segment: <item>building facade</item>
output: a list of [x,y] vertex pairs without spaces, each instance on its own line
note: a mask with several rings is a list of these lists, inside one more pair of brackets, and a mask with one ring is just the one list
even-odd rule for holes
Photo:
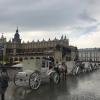
[[84,49],[79,49],[78,51],[79,53],[78,52],[79,56],[79,60],[82,61],[100,61],[100,48],[88,48]]
[[[23,61],[25,59],[34,59],[34,57],[40,57],[38,56],[48,57],[48,56],[52,58],[56,63],[56,61],[60,62],[65,61],[74,60],[76,59],[78,55],[77,51],[77,47],[71,46],[69,44],[69,39],[66,38],[66,35],[64,38],[62,35],[61,39],[57,39],[55,38],[54,40],[50,40],[50,39],[47,41],[46,42],[43,38],[43,41],[39,41],[39,39],[36,43],[35,41],[25,43],[24,41],[22,44],[20,37],[20,35],[18,29],[17,29],[15,33],[14,38],[12,40],[6,41],[6,37],[5,39],[3,35],[2,34],[0,41],[0,43],[4,45],[3,53],[4,59],[5,60],[11,62],[19,61]],[[2,60],[2,56],[0,56],[0,60]]]

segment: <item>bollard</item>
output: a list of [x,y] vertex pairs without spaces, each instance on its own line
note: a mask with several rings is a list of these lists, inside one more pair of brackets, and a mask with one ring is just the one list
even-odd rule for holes
[[6,69],[2,69],[0,77],[0,90],[1,96],[1,100],[5,100],[5,93],[8,86],[9,77],[8,76]]

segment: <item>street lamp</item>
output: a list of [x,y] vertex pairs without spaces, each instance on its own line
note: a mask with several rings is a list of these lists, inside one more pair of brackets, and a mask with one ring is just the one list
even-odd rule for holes
[[3,32],[2,34],[2,38],[1,36],[2,42],[1,40],[2,44],[0,49],[2,50],[2,66],[4,66],[4,41]]
[[0,48],[2,59],[2,63],[0,77],[0,90],[1,96],[1,100],[4,100],[5,98],[5,93],[8,86],[8,82],[9,78],[7,71],[7,68],[4,67],[4,40],[5,38],[3,36],[3,32],[2,34],[0,46]]

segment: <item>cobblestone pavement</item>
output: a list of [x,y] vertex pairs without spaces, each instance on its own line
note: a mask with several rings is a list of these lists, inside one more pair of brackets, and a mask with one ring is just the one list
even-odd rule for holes
[[12,82],[10,83],[5,95],[7,97],[4,99],[9,100],[100,100],[100,70],[96,70],[96,71],[89,73],[82,74],[78,76],[68,76],[66,80],[65,82],[65,80],[61,80],[60,84],[58,85],[54,85],[49,83],[49,82],[42,84],[38,90],[35,90],[31,91],[30,89],[19,87],[21,88],[16,87]]

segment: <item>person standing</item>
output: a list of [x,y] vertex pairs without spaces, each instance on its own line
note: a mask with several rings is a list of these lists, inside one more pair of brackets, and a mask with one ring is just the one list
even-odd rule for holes
[[54,67],[54,69],[60,76],[59,65],[58,61],[57,61]]
[[8,86],[9,76],[8,78],[7,70],[6,69],[2,69],[0,77],[0,88],[1,100],[5,100],[5,93]]
[[63,78],[66,79],[67,73],[67,66],[64,61],[63,63],[62,61],[63,73]]

